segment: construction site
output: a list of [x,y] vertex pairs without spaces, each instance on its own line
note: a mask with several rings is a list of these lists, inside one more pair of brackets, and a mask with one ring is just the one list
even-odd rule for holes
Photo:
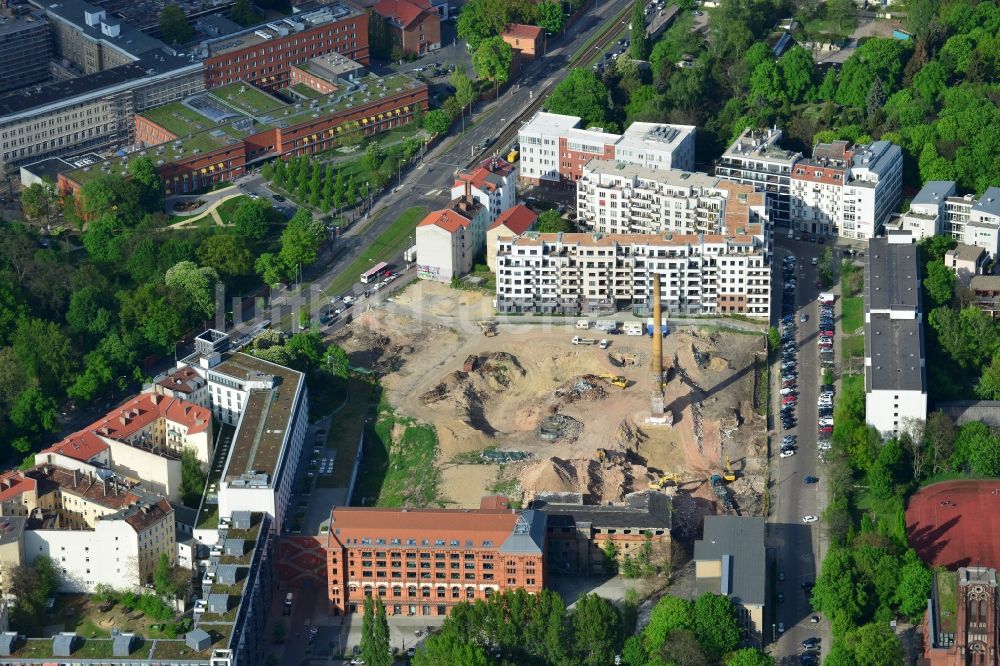
[[434,426],[438,440],[437,464],[441,477],[439,501],[448,506],[477,507],[482,494],[499,489],[525,504],[542,492],[578,492],[590,503],[616,502],[635,491],[652,489],[697,501],[674,503],[681,513],[687,505],[702,513],[762,515],[766,473],[766,422],[755,402],[761,394],[756,370],[765,352],[764,333],[673,326],[666,336],[607,335],[608,345],[573,344],[573,320],[507,323],[490,320],[493,311],[488,296],[422,280],[374,307],[355,312],[353,323],[333,337],[350,355],[352,365],[373,369],[380,379],[384,397],[397,413]]

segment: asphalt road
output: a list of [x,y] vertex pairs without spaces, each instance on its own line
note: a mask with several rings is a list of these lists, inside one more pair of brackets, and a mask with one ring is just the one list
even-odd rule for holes
[[[815,582],[826,548],[822,521],[810,524],[802,522],[805,515],[821,516],[827,490],[817,447],[817,399],[821,376],[818,345],[817,267],[811,264],[812,258],[820,255],[826,246],[789,240],[778,231],[775,255],[775,282],[781,282],[781,261],[789,254],[796,255],[796,314],[798,353],[798,383],[799,397],[796,410],[797,426],[788,431],[781,429],[780,419],[775,420],[778,436],[772,449],[775,490],[775,506],[770,518],[769,545],[776,553],[772,626],[767,628],[771,639],[778,638],[772,652],[780,664],[798,664],[802,641],[810,637],[819,637],[824,648],[828,648],[831,637],[825,617],[815,624],[809,620],[814,614],[809,602],[809,595],[802,585]],[[787,434],[797,435],[797,455],[779,459],[780,438]],[[780,409],[780,364],[774,382],[775,410]],[[776,298],[776,316],[780,319],[781,288]],[[819,483],[807,484],[803,480],[808,476],[819,477]],[[810,318],[804,324],[798,320],[803,312]],[[785,633],[777,633],[778,622],[784,625]],[[778,593],[784,594],[784,601],[778,602]]]

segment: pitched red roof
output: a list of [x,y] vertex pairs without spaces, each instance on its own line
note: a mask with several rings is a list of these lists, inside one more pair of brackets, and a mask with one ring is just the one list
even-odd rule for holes
[[37,489],[37,483],[34,479],[27,477],[19,470],[10,470],[0,474],[0,501],[6,501],[20,495],[24,492]]
[[502,34],[503,37],[510,37],[520,39],[530,39],[532,40],[541,38],[543,32],[541,28],[537,26],[521,24],[508,24],[505,28]]
[[377,13],[387,19],[395,19],[403,29],[407,29],[426,11],[431,11],[431,4],[426,0],[381,0],[372,7]]
[[538,215],[522,204],[518,204],[513,207],[501,213],[495,221],[490,227],[490,230],[503,226],[515,235],[519,235],[524,233],[532,228],[537,220]]
[[58,453],[76,460],[87,462],[110,447],[91,430],[84,430],[73,433],[41,453]]
[[437,226],[451,233],[455,233],[460,228],[468,228],[471,224],[471,220],[452,210],[445,209],[432,212],[428,215],[417,225],[418,227],[431,226]]
[[[499,547],[512,533],[519,516],[514,512],[491,507],[477,510],[459,509],[400,509],[340,506],[332,508],[327,546],[361,547],[363,542],[370,544],[382,539],[386,544],[396,540],[405,544],[410,539],[422,544],[425,539],[432,543],[441,540],[449,544],[452,539],[464,543],[471,540],[474,548],[484,547],[489,548]],[[492,542],[493,546],[485,546],[483,542]]]

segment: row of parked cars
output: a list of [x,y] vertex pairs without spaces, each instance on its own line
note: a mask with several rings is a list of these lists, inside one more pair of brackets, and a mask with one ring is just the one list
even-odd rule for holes
[[[831,448],[830,439],[832,435],[834,423],[833,410],[834,386],[830,384],[822,384],[817,400],[818,419],[817,423],[818,435],[818,443],[821,459],[825,458],[825,452]],[[820,356],[824,366],[832,363],[835,328],[834,302],[832,297],[820,301],[818,326],[819,332],[819,344]]]
[[[780,326],[781,342],[781,399],[782,403],[780,415],[783,429],[790,430],[796,426],[796,418],[795,414],[798,397],[798,367],[797,360],[798,346],[796,340],[795,303],[796,279],[794,278],[796,262],[794,255],[783,258],[784,288],[782,299],[782,318]],[[795,453],[794,444],[782,448],[781,457],[789,457]]]

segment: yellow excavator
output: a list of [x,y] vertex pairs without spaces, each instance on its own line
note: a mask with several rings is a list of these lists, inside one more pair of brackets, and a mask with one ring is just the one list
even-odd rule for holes
[[628,388],[628,381],[626,377],[618,375],[608,374],[600,374],[599,377],[607,381],[611,384],[619,387],[623,389]]
[[648,487],[653,490],[662,490],[666,487],[672,485],[679,485],[679,477],[675,474],[665,474],[654,481],[649,482]]
[[483,332],[484,336],[489,337],[493,337],[497,335],[497,322],[495,321],[480,320],[476,323]]
[[730,482],[734,481],[738,478],[732,468],[731,461],[728,455],[725,455],[725,472],[722,476],[725,481]]

